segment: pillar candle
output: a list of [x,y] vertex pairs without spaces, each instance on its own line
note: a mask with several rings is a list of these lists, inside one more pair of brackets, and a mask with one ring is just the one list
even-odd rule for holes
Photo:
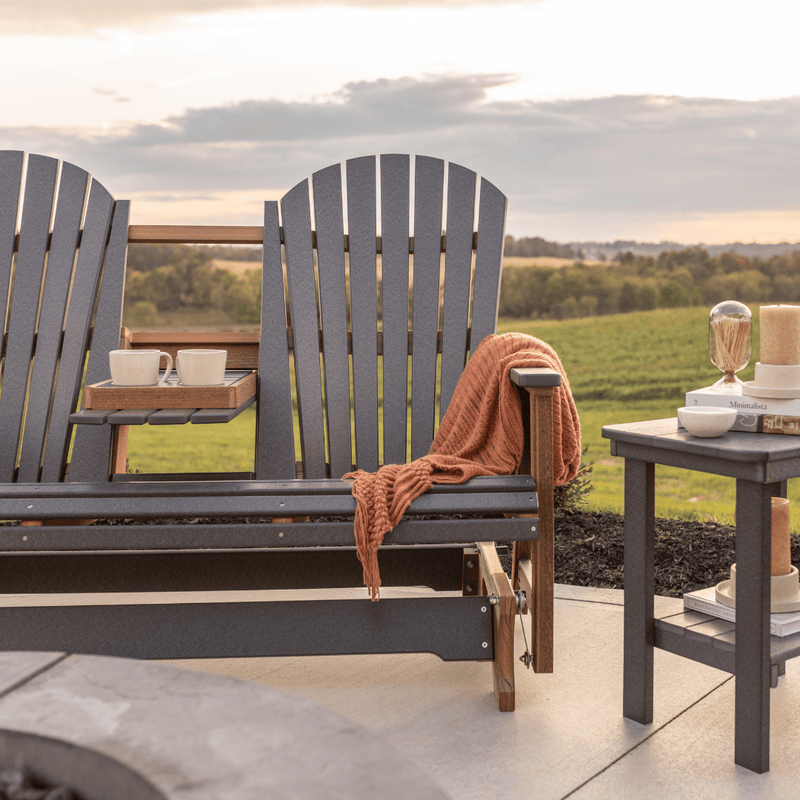
[[772,497],[772,523],[771,527],[772,537],[771,564],[771,576],[787,575],[791,570],[790,525],[790,513],[789,500],[785,498]]
[[760,324],[760,349],[759,360],[762,364],[777,365],[800,365],[800,306],[788,305],[760,306],[759,312]]

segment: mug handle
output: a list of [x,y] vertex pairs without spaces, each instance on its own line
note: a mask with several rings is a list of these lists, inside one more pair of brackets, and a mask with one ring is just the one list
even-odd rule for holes
[[157,386],[165,386],[168,379],[171,374],[173,367],[173,359],[171,355],[167,352],[161,351],[159,355],[165,357],[167,361],[167,365],[164,376],[157,384]]

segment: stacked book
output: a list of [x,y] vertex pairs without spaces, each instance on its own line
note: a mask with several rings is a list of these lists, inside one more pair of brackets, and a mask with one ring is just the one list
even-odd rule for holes
[[764,433],[778,433],[794,435],[800,435],[800,398],[764,398],[745,395],[717,392],[708,387],[687,392],[685,399],[685,406],[711,406],[737,409],[738,414],[731,430]]
[[[684,594],[684,609],[696,611],[735,623],[736,610],[717,601],[715,586],[690,592]],[[772,636],[785,637],[800,632],[800,611],[794,612],[770,614],[770,630]]]

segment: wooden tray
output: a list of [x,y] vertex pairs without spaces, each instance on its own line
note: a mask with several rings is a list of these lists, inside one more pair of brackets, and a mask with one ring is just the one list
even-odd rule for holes
[[176,374],[171,375],[166,386],[160,387],[155,386],[135,387],[114,386],[110,380],[83,387],[83,407],[89,409],[154,409],[215,408],[237,408],[256,393],[256,373],[252,371],[234,370],[226,370],[224,384],[215,386],[184,386],[180,385]]

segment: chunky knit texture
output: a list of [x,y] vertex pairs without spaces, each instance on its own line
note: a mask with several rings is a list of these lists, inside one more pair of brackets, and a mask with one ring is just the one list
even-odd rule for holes
[[567,378],[558,356],[549,345],[531,336],[510,333],[487,336],[475,351],[462,375],[428,454],[408,464],[382,466],[375,474],[359,470],[343,477],[353,481],[352,493],[357,503],[354,529],[358,555],[364,570],[364,581],[373,600],[378,600],[380,583],[377,554],[384,537],[399,521],[410,503],[434,484],[458,484],[476,476],[515,474],[519,467],[524,445],[521,399],[509,376],[511,368],[548,367],[561,373],[562,383],[554,391],[553,454],[554,483],[561,485],[577,475],[581,456],[580,423]]

